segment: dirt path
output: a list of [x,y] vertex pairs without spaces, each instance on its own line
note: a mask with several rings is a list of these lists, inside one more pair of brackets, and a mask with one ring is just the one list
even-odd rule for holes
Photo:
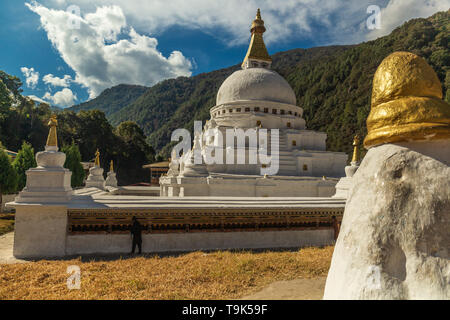
[[326,280],[326,276],[313,279],[299,279],[288,281],[279,281],[271,284],[259,292],[246,296],[240,299],[247,300],[322,300]]
[[0,236],[0,264],[4,264],[23,263],[27,261],[16,259],[13,255],[13,254],[14,232],[11,232]]

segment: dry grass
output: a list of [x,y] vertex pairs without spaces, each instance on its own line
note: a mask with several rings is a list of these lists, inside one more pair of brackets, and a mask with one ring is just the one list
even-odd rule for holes
[[0,214],[0,235],[1,235],[5,234],[14,230],[14,215],[12,214]]
[[[106,261],[92,261],[84,262],[80,259],[65,261],[42,261],[24,264],[0,265],[0,299],[235,299],[255,292],[272,282],[282,280],[290,280],[298,278],[313,278],[326,275],[330,265],[333,247],[305,248],[295,252],[291,251],[277,252],[269,251],[260,253],[247,251],[235,252],[228,251],[207,253],[199,252],[167,257],[152,256]],[[68,290],[66,285],[67,277],[66,270],[69,265],[78,265],[81,270],[81,290]]]

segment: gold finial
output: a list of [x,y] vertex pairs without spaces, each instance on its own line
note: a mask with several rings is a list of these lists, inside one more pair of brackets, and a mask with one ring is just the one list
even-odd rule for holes
[[114,172],[114,168],[113,161],[112,159],[110,162],[110,172]]
[[95,165],[96,167],[100,167],[100,154],[99,149],[97,149],[95,155]]
[[395,52],[382,61],[374,75],[371,110],[367,120],[368,134],[363,144],[367,148],[381,144],[417,140],[433,140],[450,138],[450,105],[442,99],[442,87],[437,75],[424,59],[412,53],[406,52]]
[[46,146],[58,147],[57,140],[57,129],[56,129],[58,124],[57,117],[55,114],[53,114],[50,119],[48,123],[49,128],[50,126],[49,134],[47,139]]
[[360,139],[359,135],[355,135],[353,142],[353,146],[354,148],[353,152],[352,163],[358,163],[360,161],[359,154],[359,147]]
[[257,9],[256,20],[262,20],[261,15],[260,8]]
[[258,9],[255,20],[253,22],[251,28],[251,33],[252,35],[250,45],[246,55],[242,64],[242,68],[246,68],[246,63],[249,59],[260,60],[268,62],[272,62],[272,60],[268,53],[267,49],[263,40],[263,34],[266,30],[264,23],[261,17],[260,9]]

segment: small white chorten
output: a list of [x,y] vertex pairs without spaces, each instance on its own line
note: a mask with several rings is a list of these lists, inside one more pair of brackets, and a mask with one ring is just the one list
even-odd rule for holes
[[108,187],[112,187],[116,188],[118,186],[118,182],[116,176],[116,172],[115,174],[114,169],[113,160],[111,160],[110,165],[110,170],[107,174],[107,177],[105,182],[105,186]]
[[96,153],[95,164],[89,171],[90,173],[86,181],[86,188],[93,187],[103,190],[105,189],[105,180],[103,175],[104,169],[100,167],[100,153],[98,149],[97,149]]
[[358,169],[360,162],[359,155],[359,151],[358,147],[360,142],[360,138],[357,134],[354,138],[353,144],[354,148],[352,161],[350,165],[345,167],[346,177],[341,178],[336,185],[336,192],[333,198],[342,198],[347,199],[349,190],[352,184],[352,178]]
[[66,159],[66,153],[58,152],[57,135],[57,120],[56,115],[53,115],[48,124],[50,128],[45,151],[36,153],[36,160],[38,167],[29,169],[26,173],[27,177],[26,182],[26,186],[14,201],[18,203],[62,203],[70,201],[72,197],[71,178],[72,172],[63,167]]

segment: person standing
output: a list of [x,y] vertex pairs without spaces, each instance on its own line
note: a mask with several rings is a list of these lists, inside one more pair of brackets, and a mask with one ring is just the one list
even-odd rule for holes
[[131,233],[132,237],[132,252],[130,253],[134,254],[136,246],[137,244],[140,255],[142,252],[142,227],[141,225],[135,216],[133,216],[132,221]]

